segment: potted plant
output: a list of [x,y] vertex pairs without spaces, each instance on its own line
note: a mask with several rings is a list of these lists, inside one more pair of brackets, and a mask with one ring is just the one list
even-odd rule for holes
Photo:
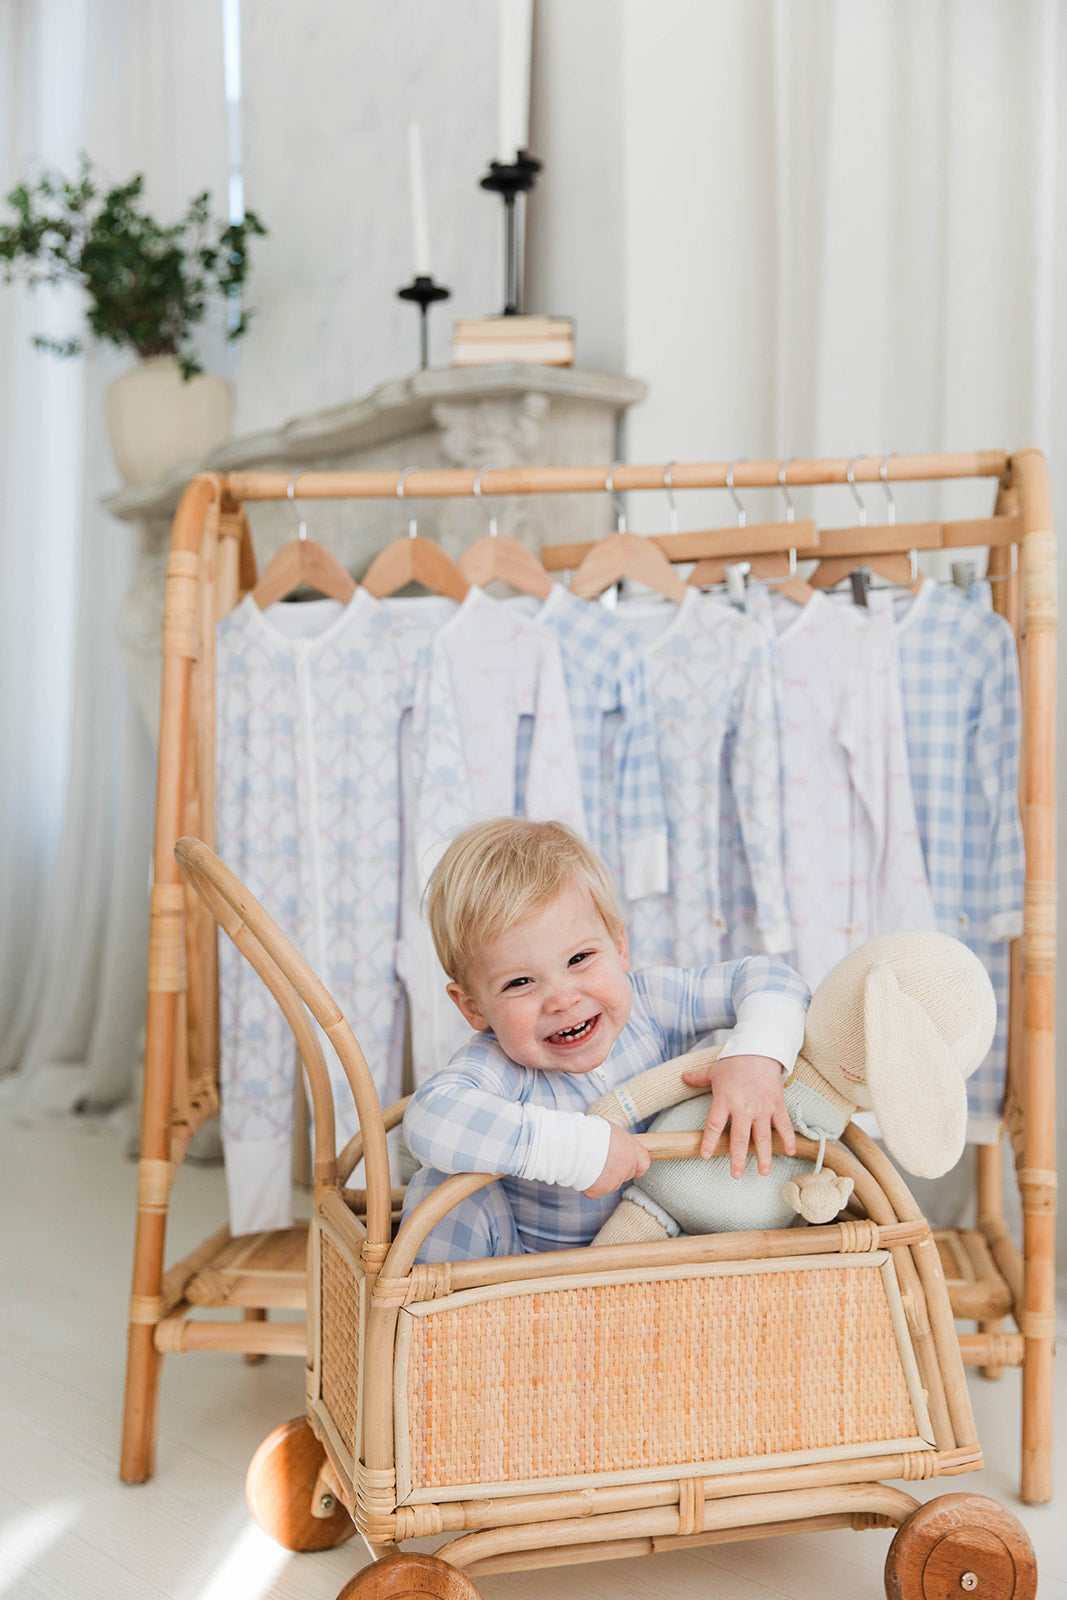
[[[229,437],[233,396],[225,379],[202,373],[193,338],[213,296],[229,298],[235,308],[249,269],[248,245],[251,236],[267,232],[251,210],[240,223],[223,224],[211,218],[209,191],[195,196],[179,223],[160,225],[143,207],[144,175],[139,173],[123,184],[108,187],[85,157],[74,181],[47,170],[33,183],[17,185],[6,197],[16,220],[0,227],[0,260],[6,281],[35,285],[73,282],[85,290],[87,324],[93,337],[136,352],[141,364],[112,383],[108,398],[108,422],[117,466],[128,484],[149,482],[182,461],[197,459]],[[59,340],[37,336],[35,345],[66,357],[84,348],[78,337]],[[247,311],[231,319],[227,337],[234,340],[248,329]]]

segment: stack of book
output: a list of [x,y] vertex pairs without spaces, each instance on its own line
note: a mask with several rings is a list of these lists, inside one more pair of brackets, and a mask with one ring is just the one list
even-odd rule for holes
[[452,365],[474,365],[491,363],[514,362],[554,365],[572,365],[575,357],[574,326],[571,319],[531,315],[503,315],[494,317],[457,319],[454,325]]

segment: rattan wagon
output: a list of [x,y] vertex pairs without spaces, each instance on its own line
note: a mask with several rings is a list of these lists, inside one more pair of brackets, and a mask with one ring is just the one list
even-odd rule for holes
[[[202,841],[183,838],[175,851],[192,885],[268,986],[292,1027],[305,1066],[314,1109],[315,1193],[309,1248],[307,1414],[265,1440],[249,1471],[249,1502],[263,1526],[289,1548],[323,1548],[358,1530],[376,1562],[345,1586],[343,1597],[418,1592],[451,1596],[477,1594],[466,1575],[621,1556],[751,1536],[836,1527],[900,1527],[886,1562],[887,1593],[909,1600],[970,1590],[1020,1600],[1037,1594],[1029,1540],[1014,1517],[984,1497],[956,1494],[922,1504],[886,1479],[918,1480],[973,1472],[982,1463],[938,1248],[913,1199],[887,1158],[859,1129],[825,1152],[825,1164],[855,1180],[854,1212],[832,1225],[713,1235],[430,1266],[414,1264],[423,1237],[453,1204],[494,1179],[481,1174],[450,1177],[397,1228],[385,1140],[403,1105],[383,1114],[364,1055],[335,1001],[257,901]],[[356,1101],[361,1133],[335,1158],[333,1100],[314,1018],[337,1055]],[[654,1159],[696,1152],[699,1134],[645,1135]],[[403,1540],[445,1536],[435,1558],[395,1555]],[[343,1186],[359,1160],[365,1161],[366,1189]]]

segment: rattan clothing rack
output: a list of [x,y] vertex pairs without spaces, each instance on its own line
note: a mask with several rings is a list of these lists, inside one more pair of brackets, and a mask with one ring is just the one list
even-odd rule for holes
[[[196,1129],[219,1110],[216,922],[182,877],[173,849],[182,835],[215,841],[215,626],[257,582],[245,503],[285,498],[291,474],[281,471],[198,475],[189,483],[176,513],[166,571],[162,704],[154,846],[143,1111],[121,1465],[122,1479],[142,1482],[154,1469],[158,1391],[163,1354],[210,1349],[243,1352],[250,1360],[269,1353],[306,1354],[304,1324],[267,1321],[269,1310],[305,1306],[305,1229],[231,1239],[225,1227],[165,1271],[166,1227],[175,1180]],[[789,461],[783,477],[789,486],[979,478],[996,484],[993,516],[968,522],[821,530],[796,556],[867,557],[888,552],[988,545],[990,574],[1018,573],[996,586],[995,606],[1013,624],[1020,651],[1023,706],[1021,807],[1026,849],[1024,932],[1013,944],[1006,1131],[1023,1208],[1022,1250],[1009,1235],[1002,1199],[1002,1145],[977,1147],[976,1226],[938,1236],[955,1317],[977,1322],[977,1331],[959,1335],[964,1360],[994,1376],[1004,1365],[1023,1368],[1021,1495],[1030,1503],[1051,1500],[1055,1191],[1054,1077],[1056,549],[1046,460],[1038,450],[1024,449],[890,458]],[[484,495],[603,493],[609,468],[586,467],[409,472],[402,486],[406,498],[433,498]],[[714,462],[615,466],[614,491],[781,486],[783,463],[748,461],[733,468]],[[674,562],[788,552],[796,536],[782,523],[657,537],[656,542]],[[293,490],[299,499],[386,498],[398,493],[395,472],[302,472]],[[587,546],[561,546],[541,552],[549,571],[574,567]],[[198,1307],[235,1307],[240,1321],[196,1319]]]

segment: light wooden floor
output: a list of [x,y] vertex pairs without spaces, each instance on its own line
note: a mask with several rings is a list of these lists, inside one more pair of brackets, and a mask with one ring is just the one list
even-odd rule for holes
[[[165,1358],[157,1475],[145,1486],[120,1486],[116,1472],[135,1180],[116,1127],[18,1126],[0,1109],[0,1600],[331,1600],[364,1559],[359,1542],[321,1555],[289,1556],[250,1522],[242,1484],[251,1453],[273,1426],[302,1411],[301,1364],[281,1357],[251,1368],[236,1357],[206,1354]],[[486,1600],[760,1600],[879,1600],[889,1532],[836,1531],[738,1543],[695,1551],[480,1580]],[[972,1395],[988,1466],[972,1477],[909,1486],[918,1496],[960,1489],[992,1495],[1015,1511],[1029,1532],[1038,1553],[1041,1600],[1067,1600],[1067,1402],[1062,1385],[1058,1401],[1058,1506],[1026,1509],[1016,1500],[1018,1373],[1010,1372],[996,1385],[972,1377]],[[179,1180],[171,1257],[196,1243],[223,1220],[222,1175],[217,1169],[185,1168]]]

